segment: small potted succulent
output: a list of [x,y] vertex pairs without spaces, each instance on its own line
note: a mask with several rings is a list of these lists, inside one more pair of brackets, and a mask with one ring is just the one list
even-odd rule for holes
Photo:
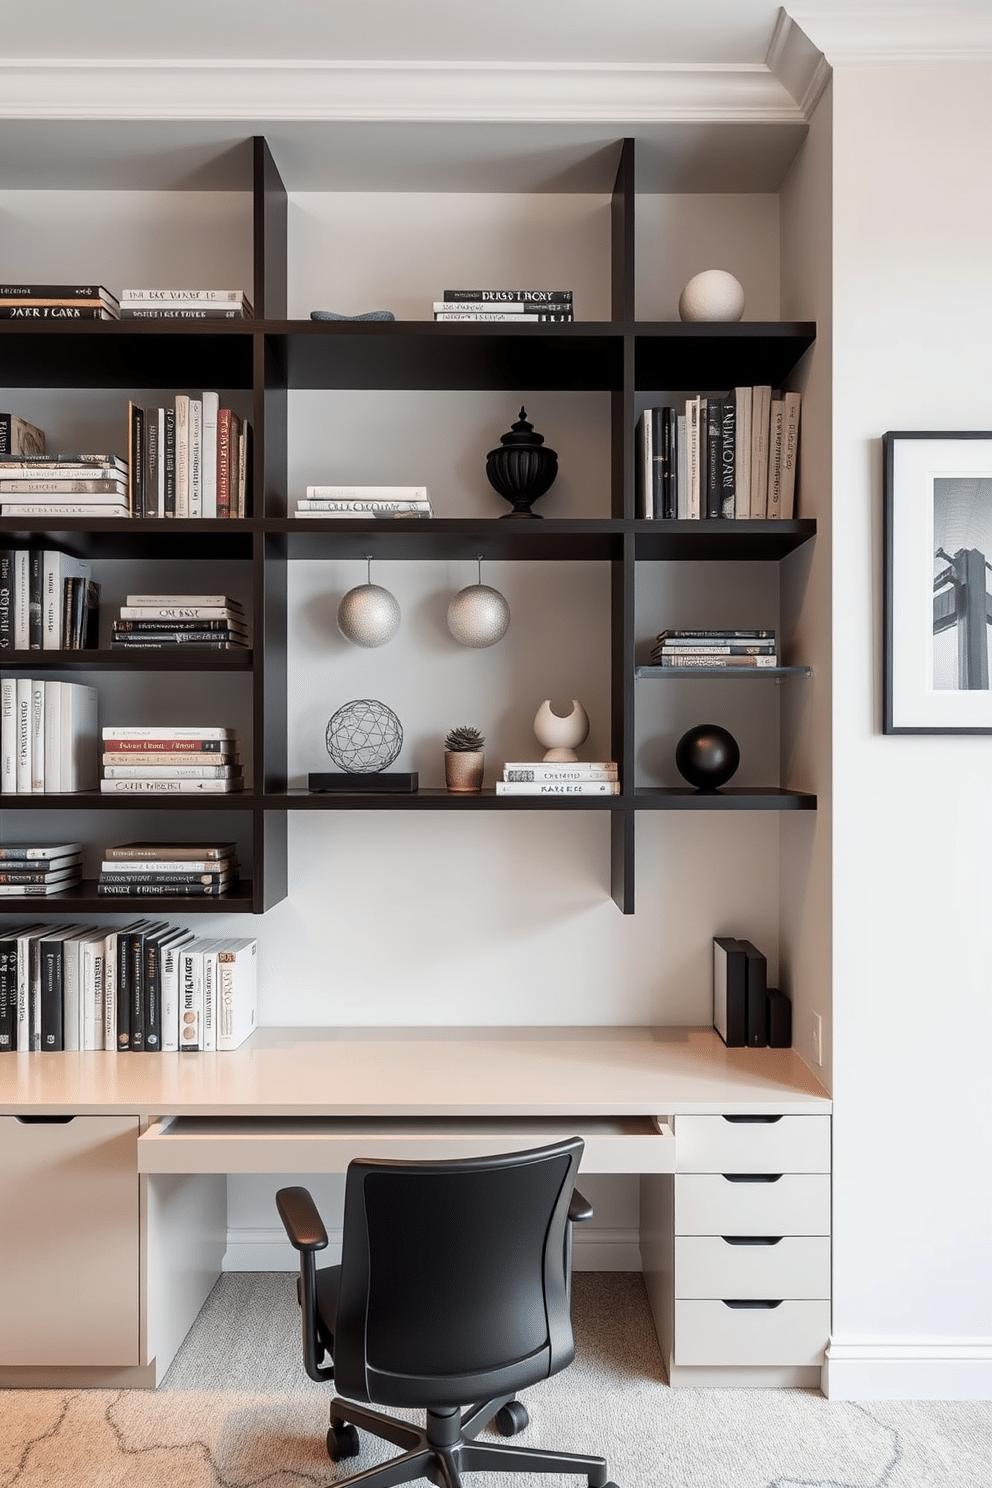
[[467,792],[478,791],[482,788],[484,768],[484,749],[485,739],[478,729],[470,726],[459,726],[449,731],[444,742],[445,751],[444,760],[446,786],[448,790]]

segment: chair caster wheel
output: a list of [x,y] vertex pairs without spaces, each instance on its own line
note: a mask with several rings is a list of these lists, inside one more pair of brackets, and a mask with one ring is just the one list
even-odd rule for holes
[[328,1431],[326,1441],[328,1457],[335,1462],[357,1456],[360,1451],[360,1442],[358,1430],[354,1425],[343,1423],[332,1425]]
[[502,1407],[495,1416],[492,1423],[498,1433],[507,1437],[516,1435],[528,1426],[530,1418],[526,1408],[520,1401],[512,1400]]

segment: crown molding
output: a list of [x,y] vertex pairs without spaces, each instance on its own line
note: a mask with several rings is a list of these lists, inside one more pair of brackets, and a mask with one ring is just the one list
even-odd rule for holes
[[957,64],[992,60],[992,9],[986,0],[948,0],[944,3],[908,3],[904,0],[822,0],[795,0],[789,6],[789,15],[831,65],[866,65]]
[[0,118],[53,119],[483,121],[643,121],[803,122],[803,114],[791,91],[767,65],[664,65],[631,63],[403,62],[165,59],[6,59],[0,63]]

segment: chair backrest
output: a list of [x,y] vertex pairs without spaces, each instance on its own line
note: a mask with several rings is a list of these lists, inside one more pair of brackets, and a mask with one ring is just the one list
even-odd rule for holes
[[510,1394],[563,1368],[574,1356],[568,1289],[568,1210],[583,1146],[578,1137],[543,1148],[460,1161],[431,1162],[353,1161],[346,1182],[342,1260],[334,1349],[336,1386],[343,1395],[386,1405],[429,1407],[457,1406]]

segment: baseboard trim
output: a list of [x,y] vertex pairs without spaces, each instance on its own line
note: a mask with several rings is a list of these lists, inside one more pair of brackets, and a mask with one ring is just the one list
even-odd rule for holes
[[836,1400],[992,1400],[992,1342],[932,1344],[908,1341],[895,1345],[882,1341],[853,1344],[832,1340],[826,1352],[821,1385],[824,1395]]
[[[234,1272],[255,1271],[295,1271],[298,1267],[297,1257],[280,1227],[246,1228],[229,1230],[222,1270]],[[580,1227],[574,1236],[573,1267],[574,1271],[641,1271],[641,1261],[638,1230],[588,1226],[584,1231]],[[339,1264],[341,1255],[342,1231],[328,1230],[328,1246],[320,1255],[320,1264]]]

